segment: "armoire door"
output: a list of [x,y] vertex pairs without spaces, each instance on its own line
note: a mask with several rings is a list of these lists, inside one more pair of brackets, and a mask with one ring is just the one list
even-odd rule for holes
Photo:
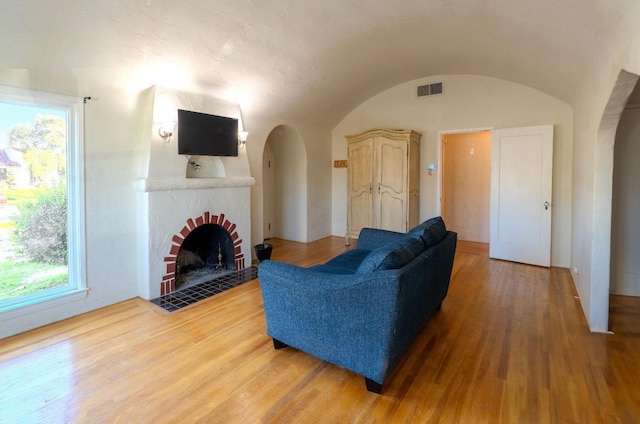
[[374,150],[376,168],[374,172],[375,189],[374,198],[374,220],[376,227],[392,231],[403,232],[407,231],[408,183],[408,143],[404,140],[399,140],[383,137],[375,137]]
[[373,155],[373,139],[369,139],[353,143],[349,148],[348,159],[348,185],[349,189],[348,196],[348,226],[349,232],[348,236],[356,238],[363,227],[369,227],[373,225],[372,214],[372,200],[374,172],[372,159]]

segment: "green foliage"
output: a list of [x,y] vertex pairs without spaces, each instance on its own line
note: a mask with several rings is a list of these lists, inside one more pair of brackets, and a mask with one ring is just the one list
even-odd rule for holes
[[65,120],[59,116],[49,115],[36,115],[33,123],[24,123],[16,124],[9,132],[9,145],[25,153],[31,146],[40,149],[64,149],[66,145],[66,141]]
[[6,196],[7,200],[7,204],[12,205],[18,206],[24,203],[36,200],[40,191],[40,190],[30,188],[26,189],[9,189],[3,192]]
[[9,132],[9,142],[11,146],[21,151],[24,155],[24,160],[29,168],[32,178],[39,184],[43,183],[49,186],[57,185],[64,177],[66,170],[66,137],[65,122],[63,118],[57,116],[37,115],[33,123],[24,123],[15,125]]
[[22,123],[14,126],[9,132],[9,145],[23,152],[27,152],[26,151],[32,143],[31,138],[31,134],[33,126],[31,123]]
[[51,288],[62,286],[68,283],[68,271],[66,266],[56,266],[31,262],[6,262],[0,264],[0,301],[20,296],[24,296]]
[[19,206],[20,214],[14,217],[15,229],[15,241],[20,253],[35,261],[50,264],[67,265],[67,199],[65,186],[60,186],[56,188],[39,191],[35,200],[26,202]]

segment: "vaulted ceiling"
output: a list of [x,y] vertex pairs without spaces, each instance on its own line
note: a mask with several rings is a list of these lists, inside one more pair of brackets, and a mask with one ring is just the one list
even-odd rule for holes
[[240,103],[244,112],[286,121],[309,121],[330,126],[371,95],[402,82],[431,75],[450,74],[481,74],[502,78],[536,88],[571,104],[576,102],[589,74],[610,59],[612,51],[632,43],[625,39],[640,16],[636,0],[409,0],[398,2],[383,0],[199,0],[6,0],[0,18],[0,72],[26,72],[29,77],[55,76],[80,90],[97,88],[138,91],[155,84],[183,90],[201,92]]

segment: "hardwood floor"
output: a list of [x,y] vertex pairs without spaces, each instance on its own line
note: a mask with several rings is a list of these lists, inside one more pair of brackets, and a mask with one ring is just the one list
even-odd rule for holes
[[[195,422],[220,423],[352,423],[535,423],[558,422],[587,423],[637,423],[640,416],[640,298],[611,297],[611,325],[615,335],[589,333],[568,269],[542,268],[488,259],[486,245],[459,242],[449,295],[387,380],[381,396],[367,392],[362,377],[290,348],[275,351],[266,333],[259,283],[255,280],[170,314],[142,299],[134,299],[0,341],[0,423],[146,423]],[[323,261],[346,249],[343,238],[332,237],[308,244],[274,240],[274,259],[306,265]]]

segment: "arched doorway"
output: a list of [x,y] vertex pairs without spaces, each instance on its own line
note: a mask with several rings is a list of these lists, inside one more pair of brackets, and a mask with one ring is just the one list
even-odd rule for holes
[[614,151],[616,134],[622,113],[629,97],[638,80],[639,76],[622,70],[619,75],[608,102],[598,129],[595,150],[595,156],[599,165],[595,167],[593,222],[593,234],[591,254],[591,268],[589,297],[586,306],[591,331],[604,332],[609,331],[609,298],[611,286],[611,274],[613,186]]
[[263,155],[263,214],[265,229],[264,238],[273,237],[296,241],[307,242],[307,165],[306,150],[300,134],[295,128],[285,125],[281,125],[274,128],[267,138]]

